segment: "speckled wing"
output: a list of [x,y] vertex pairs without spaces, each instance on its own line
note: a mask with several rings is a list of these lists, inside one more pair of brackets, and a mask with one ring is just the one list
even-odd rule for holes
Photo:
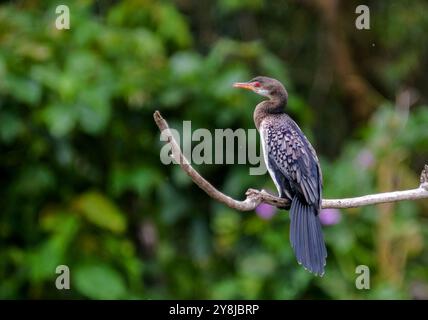
[[273,171],[281,173],[287,181],[292,190],[288,190],[287,193],[298,194],[302,194],[308,205],[314,205],[319,208],[321,200],[322,179],[317,157],[313,148],[303,134],[300,129],[291,118],[287,118],[286,121],[277,121],[264,124],[262,129],[263,133],[264,144],[270,166]]

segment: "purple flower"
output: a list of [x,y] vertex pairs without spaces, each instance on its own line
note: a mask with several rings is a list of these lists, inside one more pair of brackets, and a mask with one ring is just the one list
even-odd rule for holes
[[361,168],[366,169],[367,169],[373,166],[375,159],[372,152],[368,149],[364,149],[357,155],[356,162]]
[[341,218],[341,214],[340,210],[332,208],[328,208],[330,209],[321,209],[321,211],[319,215],[320,220],[323,225],[334,225],[340,222]]
[[255,210],[258,216],[263,219],[268,220],[272,218],[275,214],[277,210],[277,208],[268,204],[264,203],[262,203],[258,205]]

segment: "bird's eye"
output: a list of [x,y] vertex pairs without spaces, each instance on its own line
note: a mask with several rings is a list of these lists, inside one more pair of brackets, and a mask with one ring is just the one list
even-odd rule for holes
[[253,83],[253,86],[256,87],[260,87],[261,86],[260,82],[257,81]]

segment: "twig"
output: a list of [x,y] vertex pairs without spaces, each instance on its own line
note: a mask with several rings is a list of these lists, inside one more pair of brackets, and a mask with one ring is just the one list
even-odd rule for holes
[[[246,199],[242,201],[236,200],[224,194],[213,186],[195,170],[184,156],[179,146],[173,136],[166,121],[157,110],[153,115],[156,123],[161,132],[165,135],[171,146],[172,154],[174,158],[190,178],[203,190],[211,197],[220,202],[234,209],[242,211],[252,211],[262,202],[278,207],[285,207],[290,204],[288,200],[274,196],[263,190],[249,189],[246,193]],[[339,199],[322,199],[322,208],[351,208],[369,205],[406,200],[414,200],[428,198],[428,165],[426,165],[421,175],[420,187],[414,189],[374,194],[351,198]]]

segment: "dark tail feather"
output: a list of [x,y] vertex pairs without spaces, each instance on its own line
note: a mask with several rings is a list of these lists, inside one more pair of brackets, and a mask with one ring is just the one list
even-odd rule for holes
[[297,261],[305,267],[308,271],[321,276],[324,274],[324,269],[326,262],[327,253],[323,237],[320,221],[318,215],[318,208],[302,203],[296,195],[292,201],[290,212],[290,239]]

